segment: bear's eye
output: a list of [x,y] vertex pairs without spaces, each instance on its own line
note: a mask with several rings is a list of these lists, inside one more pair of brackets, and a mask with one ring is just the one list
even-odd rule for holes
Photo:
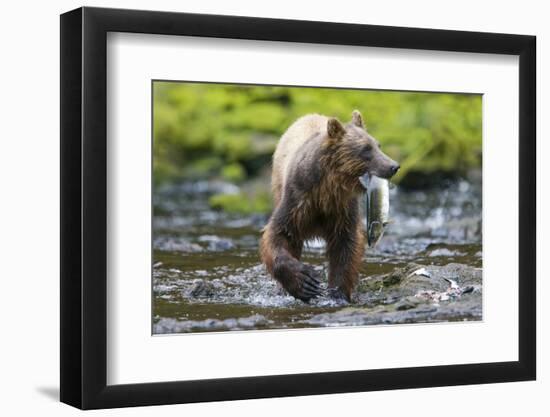
[[372,154],[372,145],[368,144],[364,146],[363,147],[360,152],[361,153],[361,157],[365,159],[366,160],[371,160],[373,155]]

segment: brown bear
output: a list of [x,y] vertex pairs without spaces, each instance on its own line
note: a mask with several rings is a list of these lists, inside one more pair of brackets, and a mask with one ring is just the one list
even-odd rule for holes
[[272,190],[274,201],[274,210],[263,232],[260,244],[261,257],[269,272],[291,296],[306,302],[324,293],[320,285],[319,274],[309,265],[300,262],[304,241],[314,238],[324,239],[326,243],[326,254],[329,263],[328,278],[328,293],[332,298],[349,302],[358,279],[358,270],[364,250],[363,228],[359,208],[359,197],[365,191],[358,179],[366,173],[389,179],[398,171],[399,165],[381,151],[379,143],[367,132],[361,115],[356,109],[352,114],[352,120],[345,125],[335,118],[316,114],[307,115],[295,121],[281,137],[273,157],[272,178]]

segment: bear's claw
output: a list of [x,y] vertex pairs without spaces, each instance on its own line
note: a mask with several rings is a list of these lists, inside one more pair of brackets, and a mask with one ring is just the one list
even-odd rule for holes
[[305,302],[309,302],[313,298],[324,295],[324,290],[320,286],[320,284],[315,284],[311,278],[305,276],[301,276],[302,280],[301,284],[295,291],[292,295],[301,300]]
[[324,290],[321,286],[319,274],[312,266],[304,264],[292,258],[282,258],[277,260],[273,273],[274,276],[281,284],[289,294],[302,301],[307,302],[311,299],[319,296],[324,295]]
[[296,294],[293,295],[303,301],[306,302],[313,298],[324,295],[324,290],[321,286],[321,282],[318,278],[318,273],[314,269],[314,268],[308,265],[303,265],[302,272],[297,274],[300,282],[296,291]]

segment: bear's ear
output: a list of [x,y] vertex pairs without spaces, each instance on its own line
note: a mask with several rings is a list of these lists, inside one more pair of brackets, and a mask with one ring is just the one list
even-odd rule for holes
[[363,118],[361,114],[358,110],[354,110],[352,113],[352,123],[356,126],[362,128],[366,127],[364,125]]
[[327,122],[327,130],[329,137],[335,139],[339,139],[343,137],[345,133],[345,129],[338,119],[334,118],[329,118]]

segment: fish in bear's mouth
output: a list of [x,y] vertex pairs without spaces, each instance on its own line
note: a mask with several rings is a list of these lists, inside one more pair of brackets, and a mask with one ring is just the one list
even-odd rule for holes
[[368,190],[368,185],[370,181],[371,177],[371,173],[367,172],[366,173],[359,177],[359,181],[365,191]]

